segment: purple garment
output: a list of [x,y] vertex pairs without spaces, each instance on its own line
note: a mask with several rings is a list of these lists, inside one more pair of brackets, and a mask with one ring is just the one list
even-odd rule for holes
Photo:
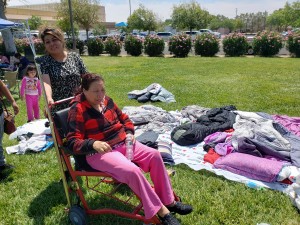
[[211,134],[204,138],[204,140],[205,144],[209,144],[212,143],[216,144],[217,143],[221,143],[225,142],[226,138],[229,136],[231,136],[231,134],[226,132],[216,132],[212,134]]
[[223,156],[231,153],[231,151],[232,153],[234,149],[232,145],[231,141],[229,141],[225,143],[219,143],[215,146],[215,150],[218,154]]
[[291,117],[284,115],[272,115],[273,120],[274,120],[284,126],[287,130],[291,132],[297,136],[300,137],[300,117]]
[[252,155],[240,153],[232,153],[222,157],[221,157],[214,163],[214,167],[218,169],[223,169],[231,172],[237,174],[253,179],[262,181],[267,182],[275,182],[278,174],[286,163],[282,162],[254,156]]

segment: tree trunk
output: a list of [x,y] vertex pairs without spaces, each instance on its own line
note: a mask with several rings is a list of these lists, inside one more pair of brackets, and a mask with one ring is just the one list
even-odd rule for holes
[[[1,31],[5,47],[6,51],[6,54],[11,54],[16,52],[16,47],[14,42],[12,33],[10,29],[6,29]],[[0,18],[5,19],[6,19],[5,13],[5,8],[4,1],[0,1]]]
[[88,34],[89,30],[90,29],[86,29],[86,34],[87,40],[88,42],[89,36],[89,32]]

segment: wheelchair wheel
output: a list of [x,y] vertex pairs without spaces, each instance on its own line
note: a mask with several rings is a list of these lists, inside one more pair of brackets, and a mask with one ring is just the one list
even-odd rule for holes
[[69,213],[69,218],[72,225],[86,225],[87,223],[86,218],[86,214],[83,208],[77,205],[75,205],[71,207]]

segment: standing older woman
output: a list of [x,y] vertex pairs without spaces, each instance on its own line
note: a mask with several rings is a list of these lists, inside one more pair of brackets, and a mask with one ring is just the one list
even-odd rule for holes
[[[47,54],[38,59],[41,67],[41,71],[43,75],[43,78],[48,104],[52,104],[56,101],[73,96],[74,96],[74,92],[80,86],[81,82],[81,75],[87,73],[87,70],[82,60],[78,54],[74,52],[68,52],[65,47],[65,42],[63,33],[59,29],[53,28],[45,28],[41,33],[41,38],[45,46],[45,49]],[[67,103],[65,104],[60,104],[60,106],[56,106],[53,111],[54,112],[60,109],[67,107]]]
[[[69,127],[69,132],[67,136],[68,145],[75,155],[83,156],[80,160],[86,162],[93,168],[97,170],[107,172],[120,182],[125,183],[140,197],[143,204],[146,219],[149,219],[158,214],[163,225],[180,225],[179,221],[170,212],[175,212],[182,215],[188,214],[192,212],[192,206],[175,201],[171,184],[159,151],[142,144],[134,139],[134,126],[128,116],[121,111],[111,98],[105,95],[105,90],[104,81],[102,77],[95,74],[85,74],[82,78],[81,94],[77,95],[71,104],[67,123]],[[134,141],[133,150],[133,157],[132,162],[125,157],[126,148],[124,142],[126,138],[130,138]],[[155,188],[153,189],[141,171],[149,172]]]

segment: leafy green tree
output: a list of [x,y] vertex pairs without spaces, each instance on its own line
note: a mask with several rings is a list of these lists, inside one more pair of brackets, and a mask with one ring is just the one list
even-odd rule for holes
[[199,4],[195,1],[191,1],[190,3],[184,3],[173,7],[173,11],[171,16],[172,20],[172,26],[181,29],[187,29],[191,30],[196,29],[206,28],[212,18],[209,13],[205,10],[202,10]]
[[284,25],[289,26],[296,27],[300,27],[300,2],[299,0],[292,3],[289,3],[287,2],[284,7],[283,12],[285,19],[286,24]]
[[32,15],[32,17],[28,19],[28,23],[31,30],[37,30],[43,23],[41,17],[38,16]]
[[228,28],[230,33],[233,31],[235,26],[234,25],[234,19],[230,19],[228,18],[223,21],[223,26],[224,28]]
[[218,17],[222,15],[217,15],[219,16],[212,16],[212,18],[209,25],[210,29],[215,30],[216,30],[221,27],[222,27],[220,18]]
[[147,30],[150,31],[156,30],[158,26],[158,21],[157,17],[153,11],[146,9],[141,3],[139,7],[139,8],[133,12],[131,16],[128,19],[128,26],[131,30],[135,29],[147,31]]
[[242,20],[237,18],[237,19],[234,20],[234,24],[235,30],[241,31],[242,27],[243,29],[243,24]]
[[234,29],[234,19],[229,19],[229,18],[222,15],[218,15],[216,16],[211,16],[212,19],[211,20],[209,24],[210,29],[215,30],[219,29],[220,28],[227,28],[231,31],[230,32]]
[[[72,9],[74,22],[76,22],[79,26],[84,28],[86,32],[87,38],[88,40],[88,33],[91,28],[98,22],[99,22],[98,11],[98,1],[96,0],[72,0]],[[66,18],[64,19],[70,18],[68,0],[61,0],[61,3],[58,8],[58,17],[61,18]]]
[[269,25],[270,29],[271,30],[276,29],[278,31],[282,30],[286,23],[284,15],[284,13],[283,9],[278,9],[280,10],[275,10],[272,14],[267,17],[267,24]]
[[[13,36],[10,29],[6,29],[1,31],[4,42],[5,48],[7,53],[12,53],[16,52],[16,47],[13,38]],[[0,18],[5,19],[6,19],[5,13],[6,5],[7,7],[7,2],[6,0],[2,0],[1,2],[0,0]]]
[[[70,20],[69,18],[59,18],[57,21],[57,26],[64,32],[65,32],[69,39],[72,35],[72,30]],[[77,37],[79,33],[79,25],[78,27],[77,23],[73,23],[74,33],[75,36]]]
[[99,35],[106,34],[107,32],[106,27],[102,24],[104,23],[99,22],[94,25],[93,34],[95,35]]
[[164,20],[166,21],[158,20],[158,25],[156,31],[163,31],[165,27],[171,27],[172,25],[172,21],[173,20],[169,19]]
[[[261,31],[266,29],[266,24],[268,13],[265,11],[266,12],[248,13],[238,15],[235,21],[235,29],[239,30],[239,29],[245,32],[256,32]],[[237,23],[237,20],[239,20],[241,21]]]
[[299,27],[300,25],[300,2],[299,0],[297,1],[292,2],[294,3],[289,3],[287,2],[284,6],[284,7],[274,11],[273,13],[268,16],[267,21],[267,25],[272,29],[276,29],[277,31],[281,31],[286,29],[289,26],[295,27]]

